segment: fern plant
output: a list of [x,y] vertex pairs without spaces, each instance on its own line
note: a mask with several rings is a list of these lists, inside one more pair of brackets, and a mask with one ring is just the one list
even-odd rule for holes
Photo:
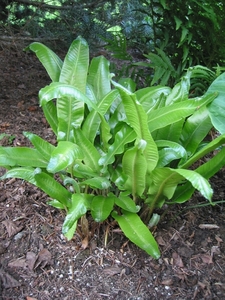
[[[191,69],[174,88],[160,86],[148,87],[135,91],[135,85],[129,78],[120,82],[113,81],[109,68],[109,63],[103,56],[95,57],[89,64],[89,50],[87,42],[79,36],[71,45],[63,62],[52,50],[40,43],[32,43],[28,48],[35,53],[47,71],[52,81],[51,84],[41,89],[39,93],[40,104],[45,116],[57,139],[57,144],[53,145],[32,132],[23,132],[34,147],[0,147],[0,165],[9,170],[1,177],[2,181],[12,177],[23,179],[38,187],[51,197],[49,204],[65,211],[65,219],[61,229],[68,239],[72,238],[79,222],[87,236],[87,214],[97,222],[103,222],[107,219],[116,221],[126,236],[134,243],[153,257],[157,259],[160,255],[159,247],[149,228],[154,222],[155,216],[151,219],[154,209],[164,204],[181,203],[188,201],[196,188],[211,203],[212,190],[208,181],[225,163],[225,134],[203,146],[202,142],[214,124],[213,112],[209,112],[207,106],[214,103],[217,94],[215,90],[219,81],[216,81],[207,94],[197,98],[188,99],[190,85]],[[189,169],[202,157],[218,148],[219,150],[214,157],[195,170]]]

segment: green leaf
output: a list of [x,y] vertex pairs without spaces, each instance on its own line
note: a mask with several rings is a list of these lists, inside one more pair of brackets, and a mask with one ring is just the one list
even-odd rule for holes
[[57,135],[58,127],[58,121],[56,105],[52,102],[47,102],[46,104],[42,106],[42,109],[45,117],[48,123],[53,131],[55,135]]
[[48,164],[47,168],[48,172],[55,173],[60,172],[58,171],[64,170],[75,163],[76,159],[82,159],[83,155],[81,151],[81,148],[75,144],[72,143],[67,141],[62,141],[60,142],[59,142],[56,148],[52,151],[51,158]]
[[41,189],[48,195],[52,198],[57,200],[66,208],[70,207],[71,193],[58,182],[52,177],[48,174],[44,172],[39,173],[35,174],[35,181],[36,181],[35,185],[39,187]]
[[154,238],[153,236],[147,227],[141,220],[137,214],[125,211],[123,211],[123,215],[119,215],[115,212],[112,213],[112,217],[118,222],[120,227],[124,233],[126,237],[139,247],[145,251],[154,258],[157,259],[160,257],[160,252],[157,243]]
[[95,177],[88,179],[81,182],[81,185],[87,185],[91,187],[93,189],[99,189],[101,190],[108,189],[111,185],[110,181],[107,178],[103,177]]
[[86,89],[86,84],[87,76],[89,61],[89,48],[87,42],[83,38],[79,37],[73,41],[69,49],[64,61],[61,72],[59,80],[59,82],[68,84],[73,86],[79,90],[80,92],[85,93]]
[[126,151],[123,157],[122,162],[123,170],[125,174],[128,178],[125,184],[125,188],[131,192],[133,196],[133,197],[140,196],[142,195],[145,189],[147,168],[146,159],[144,155],[143,156],[143,151],[136,146]]
[[211,121],[209,117],[208,111],[206,107],[204,107],[197,111],[185,121],[181,136],[181,143],[188,153],[189,156],[193,155],[201,142],[207,135],[212,127],[212,125]]
[[98,110],[94,109],[92,109],[85,119],[82,128],[82,130],[85,136],[93,143],[100,125],[101,121],[103,121],[103,118],[106,113],[118,96],[118,91],[116,90],[112,90],[101,99],[100,98],[96,104]]
[[[225,148],[224,146],[220,152],[219,152],[213,157],[205,163],[196,169],[195,172],[197,172],[205,178],[208,179],[210,178],[220,170],[225,164]],[[171,204],[178,203],[183,203],[190,199],[195,190],[195,188],[190,184],[192,183],[188,182],[183,185],[179,186],[178,186],[170,202],[167,203]]]
[[30,140],[30,141],[37,150],[48,162],[51,157],[51,154],[55,148],[54,146],[40,137],[35,134],[28,132],[23,132],[24,136]]
[[85,164],[95,172],[97,173],[100,171],[100,167],[98,164],[99,158],[100,160],[100,155],[98,151],[94,145],[89,141],[83,133],[81,129],[77,129],[74,131],[74,135],[76,143],[80,148],[84,156],[83,160]]
[[45,68],[48,74],[53,82],[59,81],[59,78],[61,70],[63,63],[59,57],[51,50],[46,46],[38,42],[33,42],[25,49],[27,50],[28,49],[34,52],[42,64]]
[[45,105],[50,101],[54,99],[61,98],[69,98],[71,97],[87,104],[87,105],[93,109],[95,109],[98,111],[96,104],[84,94],[81,92],[76,88],[70,85],[63,83],[58,82],[54,82],[49,85],[41,89],[39,93],[40,103],[41,106]]
[[65,207],[62,203],[55,199],[52,200],[47,202],[47,204],[58,209],[65,209]]
[[206,94],[210,94],[214,92],[218,92],[219,93],[215,100],[208,106],[208,108],[210,115],[211,120],[213,125],[221,134],[225,133],[225,124],[224,120],[225,112],[225,103],[224,99],[225,95],[225,91],[224,87],[225,83],[225,73],[223,73],[211,84]]
[[168,125],[172,124],[189,116],[195,112],[195,111],[211,102],[215,98],[215,94],[211,95],[211,94],[203,98],[199,100],[200,99],[188,100],[184,101],[163,107],[156,110],[152,111],[148,114],[148,121],[149,129],[151,132],[157,129],[162,128],[163,128]]
[[137,144],[142,142],[147,143],[143,152],[146,158],[147,162],[147,167],[149,172],[154,169],[157,163],[158,159],[158,154],[157,147],[148,129],[147,115],[144,110],[140,103],[136,99],[136,95],[131,93],[126,89],[118,84],[114,82],[113,83],[119,90],[124,106],[127,118],[128,124],[133,128],[137,135]]
[[209,153],[213,151],[225,143],[225,134],[223,134],[207,144],[206,146],[202,148],[192,156],[185,162],[178,167],[182,168],[188,168],[201,158],[208,154]]
[[135,213],[139,212],[140,208],[140,206],[136,205],[133,199],[131,199],[126,193],[122,193],[122,191],[119,196],[120,197],[115,197],[115,204],[119,207],[129,212]]
[[184,177],[187,180],[191,182],[192,186],[200,192],[206,199],[211,200],[213,192],[213,191],[209,183],[205,178],[195,171],[190,170],[178,169],[170,169]]
[[96,222],[102,222],[108,218],[113,208],[114,204],[115,197],[109,195],[105,197],[100,195],[94,197],[91,203],[91,214],[93,218]]
[[0,165],[3,166],[14,166],[35,167],[46,168],[48,162],[46,160],[43,156],[42,154],[41,154],[35,149],[24,147],[0,147]]
[[35,169],[30,167],[17,167],[19,168],[14,168],[10,170],[9,170],[2,176],[0,178],[2,180],[10,178],[16,178],[25,180],[34,185],[36,185],[36,181],[34,175],[35,177]]
[[92,86],[93,91],[98,102],[98,99],[102,99],[105,95],[109,93],[111,89],[111,82],[110,84],[111,76],[109,70],[109,61],[105,58],[103,56],[99,56],[92,59],[88,72],[88,84]]
[[162,148],[164,149],[159,150],[159,159],[157,167],[162,167],[168,165],[171,161],[176,160],[181,158],[185,160],[187,159],[187,153],[185,148],[179,144],[171,141],[163,140],[158,140],[160,141],[156,141],[156,146],[157,144],[158,148]]
[[136,134],[132,128],[125,123],[124,123],[123,127],[117,132],[115,136],[115,140],[113,144],[109,146],[108,152],[99,159],[99,165],[104,167],[104,168],[108,165],[113,163],[115,160],[115,155],[120,154],[124,152],[124,146],[128,143],[132,142],[136,138]]
[[63,224],[62,231],[64,235],[67,235],[70,230],[74,227],[75,222],[77,222],[80,218],[81,216],[85,215],[88,210],[90,207],[90,202],[93,197],[92,195],[82,194],[73,194],[72,197],[71,201],[71,205],[67,213],[67,215],[65,219]]

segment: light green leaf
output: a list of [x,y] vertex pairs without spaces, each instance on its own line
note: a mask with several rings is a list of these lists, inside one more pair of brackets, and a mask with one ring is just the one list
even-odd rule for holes
[[46,168],[48,162],[47,161],[43,156],[43,155],[39,153],[36,149],[25,147],[0,147],[0,165],[3,166],[14,166],[35,167]]
[[86,84],[87,76],[89,61],[89,48],[87,42],[83,38],[79,37],[73,41],[69,49],[64,61],[61,72],[59,80],[59,82],[68,84],[73,86],[79,90],[80,92],[85,93],[86,89]]
[[51,158],[48,164],[47,168],[48,172],[55,173],[60,172],[58,171],[64,170],[75,163],[76,159],[82,159],[83,155],[81,151],[81,148],[75,144],[72,143],[67,141],[62,141],[60,142],[59,142],[56,148],[52,151]]
[[184,160],[188,159],[187,158],[187,155],[186,150],[184,147],[177,143],[171,141],[163,140],[158,140],[160,141],[156,141],[156,146],[157,144],[158,148],[164,148],[159,150],[159,159],[157,167],[162,167],[168,165],[171,161],[182,158]]
[[92,195],[84,194],[73,194],[72,197],[71,201],[71,205],[67,213],[67,215],[64,221],[62,229],[63,234],[66,235],[70,232],[75,225],[73,224],[79,220],[81,216],[85,215],[88,210],[90,207],[90,203],[93,197]]
[[116,134],[114,143],[110,146],[109,147],[108,151],[105,155],[100,158],[98,164],[104,167],[105,167],[110,164],[112,164],[115,160],[115,155],[120,154],[124,152],[124,147],[126,144],[131,142],[135,140],[136,134],[132,128],[130,127],[129,127],[125,122],[123,126]]
[[184,147],[190,156],[193,155],[201,142],[207,135],[212,127],[212,125],[211,121],[209,117],[208,111],[206,107],[197,110],[197,111],[185,121],[181,136],[181,142]]
[[44,172],[39,173],[35,174],[35,181],[36,181],[35,185],[39,187],[41,189],[48,195],[53,199],[55,199],[59,201],[65,208],[68,207],[70,207],[71,193],[58,182],[51,176],[48,174]]
[[117,90],[112,90],[96,103],[98,110],[93,109],[87,116],[84,121],[82,128],[82,130],[85,136],[93,143],[100,125],[101,121],[103,121],[103,118],[108,110],[119,95]]
[[183,168],[187,169],[188,168],[201,158],[208,154],[209,153],[213,151],[225,143],[225,134],[222,135],[216,138],[212,141],[208,143],[205,147],[202,148],[192,156],[185,162],[178,167]]
[[56,105],[52,102],[47,102],[46,104],[42,106],[42,109],[45,117],[48,123],[53,131],[55,135],[57,135],[58,127],[58,121]]
[[108,218],[113,208],[114,204],[115,196],[113,196],[109,195],[105,197],[100,195],[94,197],[91,203],[91,214],[93,218],[96,222],[102,222]]
[[190,170],[178,169],[170,169],[184,177],[187,180],[191,182],[192,186],[200,192],[206,199],[211,200],[213,192],[213,191],[208,181],[202,176],[198,173],[194,171]]
[[199,100],[199,99],[188,100],[173,104],[150,112],[148,116],[148,120],[149,129],[151,132],[157,129],[161,128],[179,121],[189,116],[195,112],[195,110],[199,109],[204,106],[210,103],[214,99],[216,95],[215,94],[211,94],[204,97]]
[[219,93],[215,100],[208,106],[208,108],[210,115],[211,120],[213,125],[221,134],[225,133],[225,100],[224,102],[225,94],[225,87],[224,89],[225,83],[225,73],[223,73],[217,78],[213,82],[210,86],[206,94],[210,94],[214,92],[218,92]]
[[52,152],[55,148],[54,146],[40,137],[35,134],[28,132],[23,132],[24,136],[30,140],[30,141],[33,145],[38,151],[47,161],[51,158],[51,154]]
[[140,206],[136,205],[133,199],[132,199],[127,195],[126,194],[121,192],[119,196],[117,197],[115,197],[115,203],[116,205],[124,210],[134,213],[135,213],[139,212],[140,208]]
[[137,145],[141,141],[146,142],[146,146],[143,152],[146,158],[147,163],[147,167],[149,172],[154,169],[157,163],[158,159],[158,154],[157,147],[148,129],[147,115],[144,110],[140,103],[136,99],[136,95],[131,93],[126,89],[118,84],[114,82],[113,83],[119,90],[125,110],[128,124],[133,128],[137,135]]
[[19,168],[14,168],[10,170],[9,170],[2,176],[0,178],[2,180],[10,178],[16,178],[25,180],[34,185],[36,185],[36,181],[34,176],[35,174],[35,170],[34,168],[26,167],[17,167]]
[[112,217],[118,222],[120,227],[124,233],[126,237],[139,247],[145,251],[154,258],[157,259],[160,257],[160,252],[157,243],[154,238],[150,231],[147,227],[141,220],[137,214],[125,211],[123,211],[123,215],[119,215],[115,212],[112,213]]
[[109,70],[109,61],[105,58],[103,56],[99,56],[92,59],[89,69],[87,83],[92,86],[95,96],[97,100],[102,99],[105,95],[109,93],[111,89],[111,82],[110,84],[111,76]]
[[47,204],[58,209],[65,209],[65,207],[62,203],[55,199],[52,200],[47,202]]
[[63,62],[61,60],[55,53],[46,46],[38,42],[34,42],[30,44],[25,50],[29,50],[28,49],[34,52],[42,64],[45,68],[52,81],[59,81],[59,78]]
[[107,178],[103,177],[94,177],[89,179],[88,179],[81,182],[81,185],[87,185],[94,189],[99,189],[101,190],[108,189],[111,185],[110,181]]
[[77,129],[74,131],[74,135],[76,143],[80,148],[84,156],[84,158],[83,160],[85,164],[95,172],[97,173],[100,171],[100,167],[98,164],[99,158],[100,160],[100,155],[98,151],[94,145],[89,141],[83,133],[81,129]]
[[[196,169],[195,172],[197,172],[205,178],[208,179],[210,178],[220,170],[225,164],[225,148],[224,146],[220,152],[219,152],[213,157],[205,163]],[[171,204],[178,203],[183,203],[190,199],[195,190],[195,188],[190,184],[192,183],[188,182],[183,185],[179,186],[178,186],[170,202],[167,203]]]
[[123,170],[125,174],[128,178],[125,184],[125,188],[131,192],[133,196],[133,197],[140,196],[142,195],[145,189],[147,168],[146,159],[144,155],[143,156],[143,151],[136,146],[126,151],[123,157],[122,162]]

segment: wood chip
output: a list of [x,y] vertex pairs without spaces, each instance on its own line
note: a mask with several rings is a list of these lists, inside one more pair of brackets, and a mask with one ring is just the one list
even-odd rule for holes
[[204,229],[219,229],[219,226],[215,224],[201,224],[200,223],[199,228]]

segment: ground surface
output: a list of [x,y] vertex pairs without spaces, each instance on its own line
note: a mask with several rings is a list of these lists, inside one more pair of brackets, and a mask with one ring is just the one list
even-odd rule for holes
[[[121,233],[114,228],[108,227],[109,231],[106,246],[104,246],[104,232],[109,224],[104,224],[100,227],[93,224],[93,232],[91,241],[86,249],[80,236],[76,235],[72,241],[67,242],[61,234],[61,227],[64,215],[46,204],[48,198],[36,188],[20,180],[7,180],[0,182],[0,300],[23,300],[76,299],[80,300],[87,299],[139,300],[152,299],[225,299],[225,208],[224,204],[213,207],[209,206],[198,208],[189,207],[206,201],[197,194],[187,205],[180,207],[171,207],[163,220],[154,232],[162,253],[161,258],[156,261],[127,241]],[[10,136],[14,135],[11,143],[15,146],[28,145],[22,134],[23,130],[38,134],[54,143],[54,138],[45,121],[38,105],[38,90],[50,82],[43,68],[34,55],[30,53],[24,53],[17,48],[0,49],[0,133],[6,133]],[[224,193],[225,171],[222,171],[212,179],[211,183],[215,191],[214,200],[224,200]],[[10,145],[11,137],[6,137],[0,140],[1,145]],[[217,225],[212,228],[207,228],[204,224]],[[5,172],[0,168],[0,173]]]

